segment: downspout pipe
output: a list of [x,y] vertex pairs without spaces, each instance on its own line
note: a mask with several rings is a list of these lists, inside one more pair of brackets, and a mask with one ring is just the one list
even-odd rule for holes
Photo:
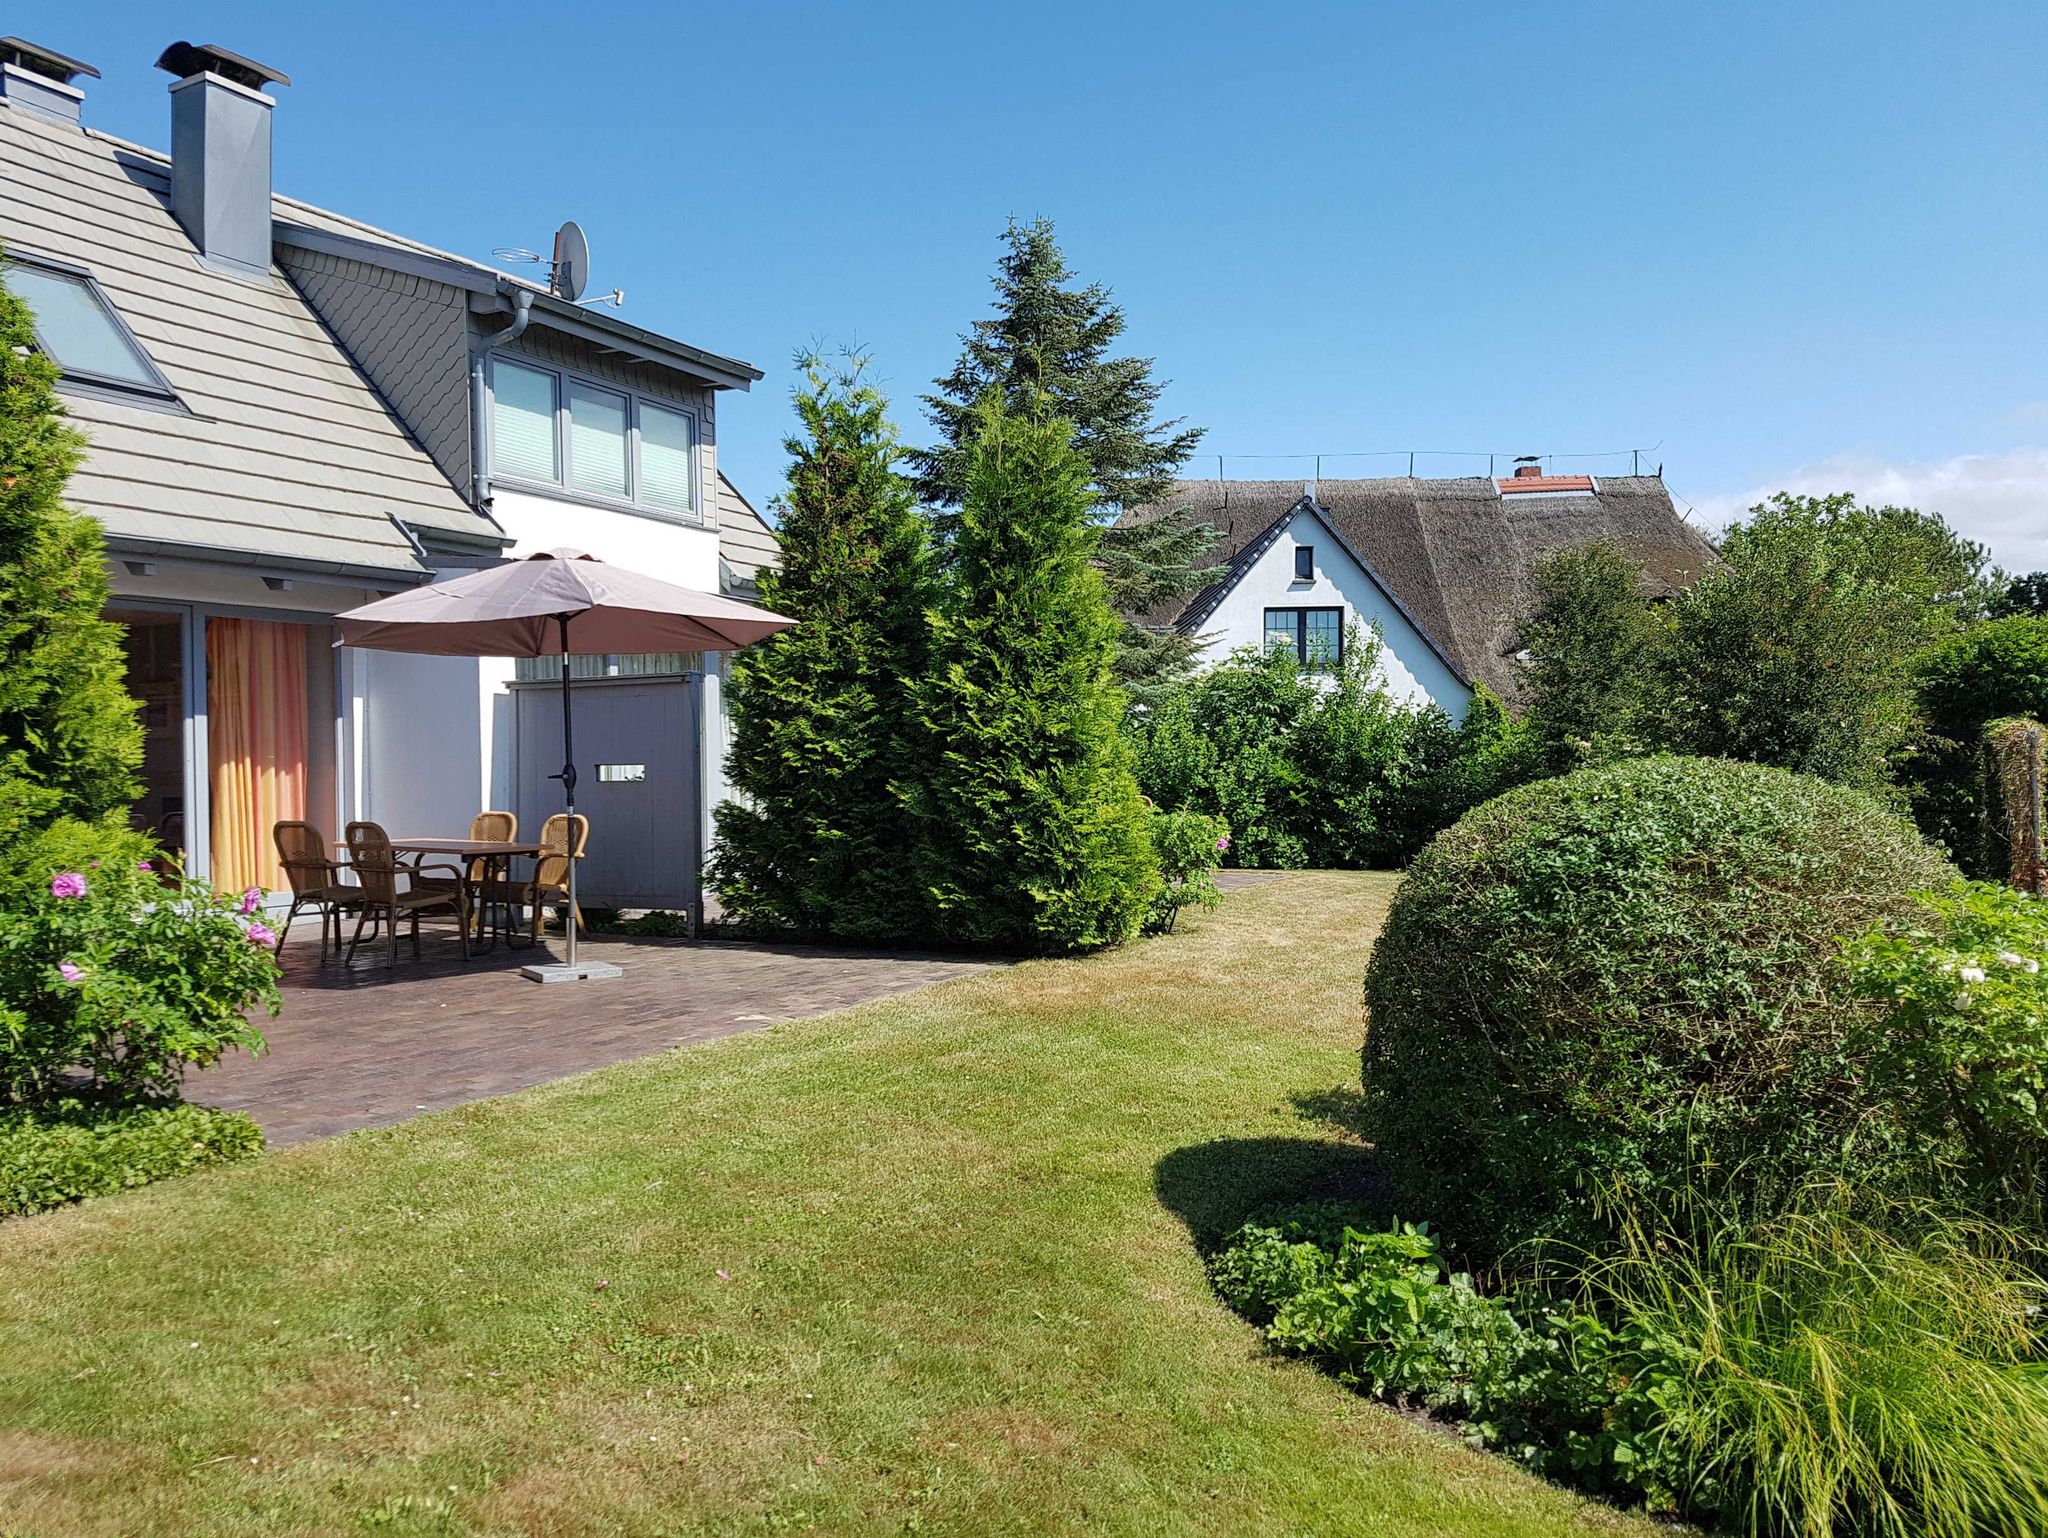
[[519,337],[527,327],[531,317],[532,291],[522,285],[501,283],[499,291],[511,300],[514,312],[510,324],[494,332],[482,333],[471,354],[472,502],[478,512],[487,512],[490,485],[489,436],[487,421],[487,354]]

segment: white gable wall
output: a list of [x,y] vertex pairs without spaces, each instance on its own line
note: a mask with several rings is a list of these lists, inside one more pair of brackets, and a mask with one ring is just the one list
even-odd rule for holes
[[[1386,641],[1380,669],[1387,689],[1398,699],[1436,702],[1456,720],[1463,718],[1472,693],[1318,515],[1296,509],[1266,551],[1239,578],[1199,629],[1210,641],[1203,660],[1215,662],[1240,647],[1263,645],[1267,608],[1343,608],[1345,623],[1369,629],[1377,624]],[[1315,575],[1308,582],[1295,580],[1295,550],[1302,545],[1313,546]]]

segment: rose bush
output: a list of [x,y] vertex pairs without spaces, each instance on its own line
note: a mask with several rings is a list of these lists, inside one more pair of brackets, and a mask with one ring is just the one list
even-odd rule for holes
[[[108,1102],[174,1096],[185,1067],[210,1065],[231,1048],[260,1051],[264,1039],[247,1012],[261,1005],[274,1016],[280,1004],[272,933],[256,916],[262,893],[229,899],[184,879],[131,835],[105,835],[58,851],[65,864],[17,873],[0,905],[0,1105],[33,1105],[80,1094]],[[75,857],[93,847],[102,852],[82,860]]]

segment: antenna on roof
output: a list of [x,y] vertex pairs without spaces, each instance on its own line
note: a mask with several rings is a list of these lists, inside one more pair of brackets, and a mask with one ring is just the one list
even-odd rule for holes
[[577,221],[571,220],[563,223],[555,233],[551,258],[523,247],[493,247],[493,255],[509,262],[546,263],[548,267],[548,289],[553,296],[573,304],[622,306],[625,294],[621,288],[587,302],[582,296],[587,283],[590,264],[590,251],[587,236]]

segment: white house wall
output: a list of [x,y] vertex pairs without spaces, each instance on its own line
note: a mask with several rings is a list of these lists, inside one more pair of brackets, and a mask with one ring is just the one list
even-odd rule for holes
[[517,543],[506,553],[515,558],[560,547],[577,548],[606,561],[700,591],[718,592],[718,537],[716,529],[627,513],[498,486],[493,491],[492,514]]
[[[1386,642],[1381,664],[1383,683],[1394,697],[1412,701],[1435,701],[1456,720],[1462,720],[1472,694],[1367,572],[1354,560],[1331,529],[1311,513],[1295,512],[1267,550],[1242,574],[1199,630],[1212,639],[1203,657],[1216,662],[1237,648],[1263,646],[1267,608],[1343,608],[1346,624],[1380,628]],[[1306,582],[1294,578],[1295,549],[1302,544],[1314,547],[1314,577]]]

